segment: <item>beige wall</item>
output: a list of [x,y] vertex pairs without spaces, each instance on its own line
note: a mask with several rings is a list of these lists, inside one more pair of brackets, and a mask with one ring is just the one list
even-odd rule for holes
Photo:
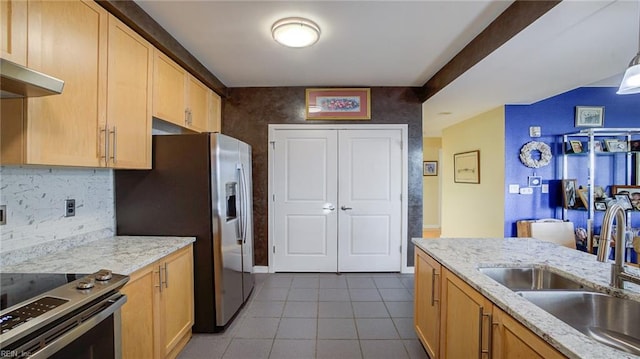
[[[423,228],[440,228],[440,180],[442,175],[441,166],[442,164],[439,162],[438,175],[436,176],[423,176]],[[439,161],[439,151],[442,149],[442,138],[430,137],[428,138],[423,138],[423,161]]]
[[[505,150],[504,107],[501,106],[443,130],[442,143],[443,152],[442,177],[442,237],[503,237],[504,207],[504,162]],[[474,184],[454,183],[453,172],[453,158],[455,153],[465,152],[475,150],[480,150],[480,184]]]

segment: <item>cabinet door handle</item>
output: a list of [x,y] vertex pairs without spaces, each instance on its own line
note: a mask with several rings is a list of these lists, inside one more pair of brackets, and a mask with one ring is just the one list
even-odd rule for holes
[[162,291],[162,283],[161,266],[158,266],[158,272],[157,270],[158,276],[158,285],[155,286],[159,288],[160,294]]
[[113,126],[113,130],[109,131],[113,136],[112,155],[110,158],[112,159],[112,163],[115,164],[117,163],[117,130],[116,126]]
[[342,207],[341,205],[341,210],[345,211],[347,210],[351,210],[354,208],[348,207],[347,207],[343,205]]
[[168,265],[165,261],[164,266],[165,279],[164,282],[165,288],[168,288]]
[[103,158],[105,166],[109,165],[108,164],[108,131],[106,125],[104,127],[100,127],[100,137],[102,137],[102,133],[104,133],[104,145],[103,150],[104,150],[103,154],[101,154],[100,158]]
[[[491,359],[492,335],[492,318],[491,314],[484,314],[484,309],[481,305],[479,308],[479,359],[482,359],[483,354],[487,354],[487,358]],[[483,337],[484,327],[484,319],[486,316],[489,320],[489,324],[490,323],[487,337],[488,341],[488,348],[486,349],[483,348],[483,343],[484,335]]]
[[187,107],[185,110],[185,125],[189,125],[189,110]]
[[435,302],[439,302],[439,299],[435,299],[435,285],[436,281],[435,280],[436,276],[439,276],[439,273],[436,273],[436,269],[434,268],[432,268],[432,281],[431,286],[432,284],[431,299],[431,306],[434,306]]

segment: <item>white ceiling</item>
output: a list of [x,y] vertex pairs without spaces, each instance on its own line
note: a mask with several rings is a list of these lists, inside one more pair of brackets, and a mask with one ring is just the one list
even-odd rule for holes
[[[513,1],[362,1],[207,1],[135,0],[138,4],[228,87],[299,86],[421,86],[504,10]],[[638,0],[603,1],[565,0],[519,34],[423,104],[424,133],[428,136],[439,136],[443,128],[503,104],[531,103],[579,87],[599,82],[605,86],[614,85],[638,49]],[[279,18],[297,16],[310,18],[320,26],[322,33],[318,43],[307,49],[289,49],[278,44],[271,38],[270,27]]]

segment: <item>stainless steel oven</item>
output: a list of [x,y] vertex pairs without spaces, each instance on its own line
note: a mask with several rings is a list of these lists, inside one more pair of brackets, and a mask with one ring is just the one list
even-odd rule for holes
[[119,292],[130,277],[111,273],[107,270],[102,270],[96,273],[88,275],[64,274],[44,274],[0,273],[0,326],[0,358],[65,358],[84,359],[121,358],[120,309],[126,301],[126,296]]

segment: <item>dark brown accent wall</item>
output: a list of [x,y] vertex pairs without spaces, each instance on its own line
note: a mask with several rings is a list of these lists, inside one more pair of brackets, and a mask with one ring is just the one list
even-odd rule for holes
[[409,197],[408,210],[408,266],[413,266],[413,245],[409,239],[422,236],[423,208],[422,197],[422,103],[416,95],[416,88],[404,87],[371,87],[371,121],[305,121],[305,87],[276,87],[272,88],[229,88],[223,110],[222,133],[235,137],[250,144],[253,152],[254,238],[254,250],[255,264],[264,266],[268,265],[268,124],[325,124],[329,123],[352,124],[408,124],[408,157],[409,161],[408,174]]

